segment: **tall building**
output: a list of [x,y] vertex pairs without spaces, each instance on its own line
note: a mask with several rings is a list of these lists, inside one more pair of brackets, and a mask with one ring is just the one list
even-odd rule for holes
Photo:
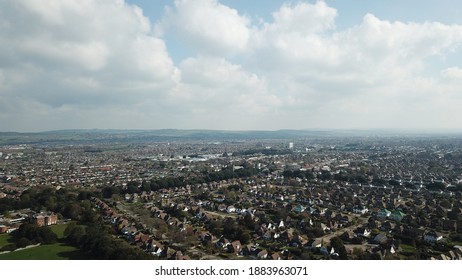
[[293,149],[294,147],[294,146],[293,142],[290,142],[289,145],[289,149]]

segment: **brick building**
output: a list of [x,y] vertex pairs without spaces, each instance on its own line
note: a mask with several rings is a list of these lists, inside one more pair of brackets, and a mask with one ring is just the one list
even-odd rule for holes
[[42,213],[34,214],[32,217],[32,222],[39,226],[39,227],[52,225],[57,224],[58,218],[58,216],[54,213],[48,213],[40,212]]

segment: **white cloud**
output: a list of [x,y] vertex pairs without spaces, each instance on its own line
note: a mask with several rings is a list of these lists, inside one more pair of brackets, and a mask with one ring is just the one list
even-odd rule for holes
[[205,56],[201,56],[193,58],[189,58],[181,62],[180,66],[181,72],[181,84],[174,93],[172,97],[177,103],[182,105],[182,110],[191,113],[184,121],[192,127],[197,123],[201,127],[211,127],[219,129],[222,124],[227,128],[240,129],[244,128],[251,129],[257,124],[262,125],[265,118],[279,106],[279,99],[274,95],[269,94],[265,81],[256,75],[246,71],[241,65],[233,64],[225,59]]
[[[269,82],[268,86],[284,103],[288,116],[293,116],[299,127],[395,127],[425,126],[427,122],[435,126],[439,118],[438,111],[445,110],[448,94],[459,88],[454,81],[449,84],[439,81],[437,75],[434,79],[428,73],[439,73],[429,61],[439,59],[444,61],[445,56],[457,50],[462,42],[462,26],[437,23],[407,23],[382,20],[370,14],[365,15],[363,21],[358,25],[345,30],[336,30],[334,20],[337,13],[322,2],[315,5],[301,4],[290,6],[284,5],[274,16],[274,21],[263,25],[255,34],[256,48],[252,50],[251,67]],[[314,19],[321,19],[321,23],[308,30],[301,28]],[[444,76],[458,76],[458,68],[451,68],[442,72]],[[422,111],[425,106],[433,108],[430,113]],[[458,125],[453,118],[450,126]]]
[[273,13],[274,23],[264,25],[264,29],[279,33],[295,33],[303,36],[335,29],[335,19],[337,16],[337,11],[333,8],[329,7],[324,1],[319,1],[314,4],[300,2],[294,5],[283,4],[279,10]]
[[167,8],[165,16],[160,27],[165,32],[174,32],[180,37],[182,42],[186,43],[194,48],[194,50],[202,54],[208,54],[227,55],[237,53],[246,49],[251,31],[249,28],[250,20],[246,17],[238,14],[236,10],[221,4],[216,0],[175,0],[174,4],[175,8]]
[[452,79],[457,79],[461,80],[462,78],[462,68],[456,67],[449,67],[451,68],[444,69],[442,72],[443,77],[449,78]]
[[333,62],[338,51],[334,45],[330,44],[330,38],[324,34],[335,29],[335,18],[337,14],[336,10],[327,6],[324,2],[320,1],[315,4],[301,3],[292,6],[284,4],[277,12],[273,13],[273,22],[269,23],[264,23],[252,39],[252,44],[255,48],[254,52],[257,56],[257,60],[268,62],[274,61],[275,65],[270,66],[276,68],[278,64],[287,64],[292,65],[296,62],[311,62],[318,65]]
[[100,79],[103,84],[117,83],[121,76],[129,75],[131,79],[157,84],[163,84],[174,75],[175,69],[173,64],[169,57],[163,40],[150,36],[150,24],[148,19],[142,16],[140,9],[126,4],[121,1],[50,1],[16,1],[9,3],[2,3],[2,15],[4,26],[0,31],[3,35],[0,40],[2,53],[16,65],[31,65],[43,70],[51,72],[57,69],[57,74],[71,76],[76,74],[89,75]]
[[[178,81],[178,71],[170,58],[165,44],[162,39],[152,36],[150,20],[144,17],[140,8],[128,5],[124,1],[58,0],[28,1],[0,1],[0,71],[2,75],[2,87],[8,91],[8,95],[0,95],[10,106],[17,107],[22,103],[38,103],[55,111],[48,116],[56,123],[56,118],[50,117],[62,107],[69,106],[75,109],[82,106],[97,108],[103,115],[106,104],[121,104],[128,106],[149,98],[161,100]],[[15,129],[34,129],[34,125],[27,126],[25,121]],[[65,120],[71,121],[77,115],[69,115]],[[33,109],[25,114],[37,114]]]
[[458,36],[462,31],[462,26],[449,26],[438,23],[425,23],[421,24],[415,23],[391,22],[379,19],[369,13],[364,18],[362,23],[358,26],[338,34],[338,40],[346,46],[349,50],[349,54],[353,54],[358,66],[365,67],[367,72],[372,68],[381,70],[381,73],[395,67],[393,70],[400,70],[399,74],[415,74],[424,67],[427,67],[424,60],[432,56],[438,56],[451,51],[462,43],[462,39]]
[[[356,26],[340,29],[335,25],[340,12],[323,2],[284,4],[273,13],[270,22],[259,22],[216,0],[177,0],[166,9],[154,28],[141,9],[116,0],[61,1],[57,0],[19,1],[0,1],[0,129],[19,130],[41,129],[39,123],[47,123],[46,129],[71,127],[148,128],[175,127],[182,128],[261,129],[326,127],[342,128],[411,127],[460,127],[460,118],[462,65],[448,59],[460,51],[462,43],[462,26],[428,22],[389,21],[367,13]],[[179,62],[176,66],[171,58],[179,51],[183,57],[175,57]]]

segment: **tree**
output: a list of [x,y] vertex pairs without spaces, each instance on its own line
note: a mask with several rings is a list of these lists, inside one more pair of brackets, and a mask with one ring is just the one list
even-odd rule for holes
[[22,237],[16,242],[16,246],[19,248],[26,247],[32,244],[30,240],[24,237]]
[[344,260],[348,258],[346,249],[344,245],[342,240],[339,237],[335,236],[330,240],[330,244],[339,255],[340,259],[344,259]]
[[392,179],[393,180],[389,180],[389,184],[393,186],[400,186],[400,182],[396,180]]
[[427,185],[426,186],[427,189],[430,190],[435,191],[444,190],[445,188],[445,184],[441,182],[433,182]]
[[141,191],[151,192],[149,191],[151,191],[151,187],[150,183],[146,182],[148,181],[143,180],[142,182]]
[[283,171],[282,175],[286,178],[291,178],[293,176],[293,172],[291,170],[287,169]]
[[127,184],[126,193],[132,194],[137,193],[141,192],[140,191],[140,189],[139,189],[137,184],[135,183],[137,182],[130,182]]
[[360,260],[364,260],[365,258],[365,254],[363,249],[358,247],[354,247],[356,248],[353,248],[353,250],[352,254],[354,258],[355,259]]
[[253,231],[255,228],[255,223],[250,213],[246,213],[244,216],[244,219],[242,221],[243,225],[246,226],[247,229]]
[[445,208],[448,209],[452,207],[452,204],[446,199],[444,199],[440,201],[440,206]]
[[1,249],[0,247],[0,252],[3,251],[13,251],[17,249],[17,248],[16,244],[11,243],[9,244],[8,244],[4,246]]
[[22,224],[17,230],[13,232],[13,237],[19,248],[20,247],[18,243],[19,241],[22,245],[27,243],[23,238],[27,239],[31,243],[37,243],[52,244],[57,242],[57,235],[48,227],[39,227],[34,224]]
[[11,216],[10,212],[5,210],[4,212],[3,210],[2,216],[3,214],[4,218],[8,219],[12,217]]
[[63,215],[64,217],[72,219],[73,220],[79,220],[82,213],[82,208],[76,203],[70,203],[65,207],[63,211]]
[[38,230],[38,234],[44,244],[52,244],[56,243],[58,239],[56,234],[48,227],[40,227]]
[[328,180],[332,179],[332,175],[329,171],[325,170],[322,170],[320,175],[319,176],[320,179],[323,180]]
[[45,205],[46,208],[51,210],[55,210],[58,205],[58,202],[56,200],[56,196],[51,196],[46,200]]
[[115,194],[120,194],[120,190],[116,187],[104,187],[102,190],[102,194],[103,198],[110,198]]
[[315,174],[310,170],[306,170],[304,175],[306,179],[311,180],[309,179],[313,179],[315,178]]
[[73,221],[72,221],[68,223],[67,224],[67,225],[65,229],[63,234],[65,239],[66,238],[67,238],[72,231],[77,225],[77,222]]
[[86,232],[84,227],[79,225],[76,225],[69,231],[67,236],[66,237],[66,238],[71,244],[76,245],[80,244],[83,239],[85,236]]
[[239,228],[236,235],[236,239],[240,241],[242,245],[243,244],[248,244],[250,241],[251,237],[248,231],[246,231],[241,228]]

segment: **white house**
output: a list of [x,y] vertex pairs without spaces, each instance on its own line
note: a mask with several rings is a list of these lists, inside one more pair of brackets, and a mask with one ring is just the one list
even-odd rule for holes
[[364,214],[368,213],[369,209],[367,207],[363,206],[355,206],[353,209],[353,213],[358,214]]
[[235,213],[236,212],[236,208],[235,207],[231,205],[232,206],[228,206],[227,208],[227,212],[230,213]]

